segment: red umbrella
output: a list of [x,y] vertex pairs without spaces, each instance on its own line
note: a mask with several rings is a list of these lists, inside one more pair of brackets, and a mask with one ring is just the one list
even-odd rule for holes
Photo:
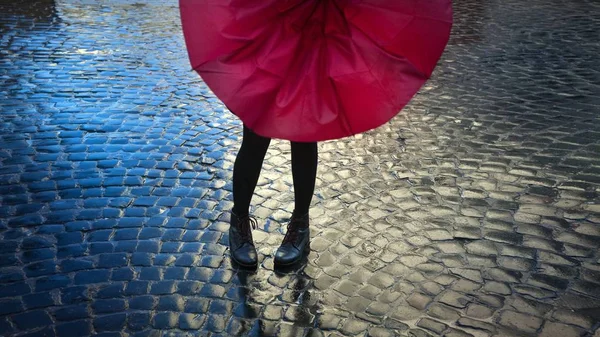
[[192,67],[198,72],[217,97],[253,131],[263,136],[298,141],[317,141],[340,138],[373,129],[387,122],[402,109],[430,76],[448,41],[452,23],[451,0],[179,0],[183,30]]

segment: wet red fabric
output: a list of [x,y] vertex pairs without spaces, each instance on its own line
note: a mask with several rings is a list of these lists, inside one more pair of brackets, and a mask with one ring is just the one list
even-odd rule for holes
[[430,76],[448,41],[452,23],[452,0],[180,0],[182,26],[191,64],[219,99],[251,129],[261,136],[299,141],[318,141],[340,138],[373,129],[387,122],[402,109]]

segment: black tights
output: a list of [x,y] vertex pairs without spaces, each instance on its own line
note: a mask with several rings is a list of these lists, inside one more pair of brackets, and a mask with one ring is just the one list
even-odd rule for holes
[[[264,158],[270,143],[271,139],[258,135],[244,125],[242,144],[237,156],[234,166],[233,177],[233,193],[234,205],[233,210],[236,215],[241,216],[248,215],[251,199],[258,181]],[[292,172],[294,188],[295,202],[295,215],[302,216],[308,212],[314,191],[317,169],[318,154],[317,149],[317,143],[291,142]]]

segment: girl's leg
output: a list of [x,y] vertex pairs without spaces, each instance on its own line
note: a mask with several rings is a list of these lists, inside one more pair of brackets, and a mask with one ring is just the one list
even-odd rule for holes
[[304,143],[292,142],[292,172],[294,185],[295,199],[295,209],[290,222],[287,227],[287,231],[282,243],[275,255],[274,263],[277,265],[283,266],[293,264],[301,260],[310,240],[309,221],[309,217],[308,213],[314,190],[316,178],[318,157],[317,148],[317,143]]
[[234,205],[231,220],[229,234],[229,241],[231,256],[239,265],[250,267],[255,267],[257,264],[257,253],[253,243],[251,229],[256,227],[256,222],[253,218],[249,216],[249,208],[252,196],[258,181],[263,161],[267,150],[270,143],[270,139],[257,135],[245,126],[244,127],[242,144],[239,151],[234,165],[233,180],[233,193]]
[[248,216],[251,199],[258,181],[264,158],[270,143],[270,138],[259,136],[244,125],[242,144],[235,161],[233,173],[233,195],[234,203],[233,212],[240,217]]
[[314,192],[317,171],[318,155],[317,142],[309,143],[291,142],[292,170],[295,198],[295,208],[294,215],[298,216],[302,216],[308,213],[310,205]]

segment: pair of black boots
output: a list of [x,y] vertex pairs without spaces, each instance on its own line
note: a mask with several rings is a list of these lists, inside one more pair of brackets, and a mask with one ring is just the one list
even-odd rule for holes
[[[232,211],[229,234],[229,244],[232,258],[235,262],[244,267],[256,267],[258,260],[256,249],[253,242],[251,230],[256,228],[257,224],[255,219],[249,216],[239,217]],[[294,264],[301,260],[310,240],[309,223],[309,219],[308,214],[297,216],[294,213],[287,227],[287,231],[282,243],[275,255],[274,262],[276,266],[289,266]]]

